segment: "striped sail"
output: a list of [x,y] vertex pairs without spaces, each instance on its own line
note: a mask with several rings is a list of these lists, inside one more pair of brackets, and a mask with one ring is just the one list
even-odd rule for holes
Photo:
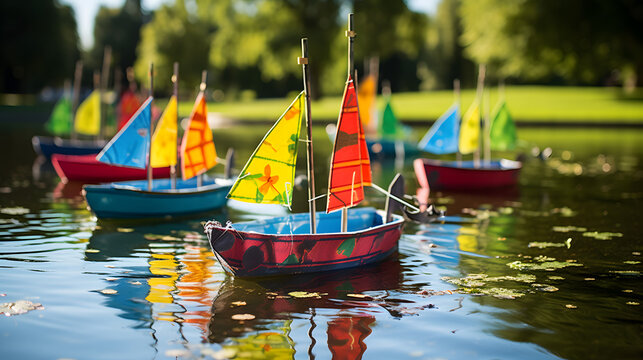
[[189,119],[189,123],[183,137],[181,145],[181,155],[182,159],[181,166],[183,181],[206,172],[210,168],[217,164],[216,149],[213,141],[212,132],[207,121],[207,110],[205,97],[203,92],[200,92],[197,98]]
[[228,194],[228,198],[253,203],[291,205],[301,121],[303,117],[304,92],[301,92],[265,136],[244,167],[239,177]]
[[356,205],[364,199],[363,185],[370,185],[371,180],[370,165],[362,127],[359,116],[357,96],[352,78],[349,76],[345,88],[340,115],[339,115],[329,177],[329,186],[327,198],[327,213],[346,207],[350,207]]

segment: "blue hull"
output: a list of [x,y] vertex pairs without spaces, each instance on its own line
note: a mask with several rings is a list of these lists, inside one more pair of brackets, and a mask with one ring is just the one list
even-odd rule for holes
[[119,182],[97,185],[87,185],[83,186],[83,192],[90,209],[98,218],[107,219],[160,218],[175,217],[219,209],[226,204],[226,196],[232,185],[233,180],[205,178],[201,187],[196,188],[196,178],[185,181],[177,180],[177,189],[170,189],[170,179],[158,179],[153,181],[153,190],[147,191],[147,180]]
[[32,144],[35,152],[49,159],[53,154],[74,155],[85,155],[98,154],[106,144],[106,141],[82,140],[74,140],[40,136],[34,136],[32,139]]

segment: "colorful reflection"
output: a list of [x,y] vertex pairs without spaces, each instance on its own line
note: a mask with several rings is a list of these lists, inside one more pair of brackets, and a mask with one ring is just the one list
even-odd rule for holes
[[328,331],[327,329],[328,339],[327,343],[334,359],[346,359],[348,360],[361,359],[367,347],[363,340],[372,333],[371,326],[375,321],[375,316],[365,314],[355,316],[339,317],[328,322]]

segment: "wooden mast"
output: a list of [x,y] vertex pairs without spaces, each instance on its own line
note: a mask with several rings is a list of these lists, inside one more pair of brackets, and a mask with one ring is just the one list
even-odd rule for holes
[[[177,127],[177,135],[178,133],[178,125],[179,121],[178,114],[178,90],[179,68],[179,63],[174,61],[173,68],[173,74],[172,78],[173,86],[173,95],[177,102],[177,108],[176,119],[175,119]],[[176,170],[176,165],[171,165],[170,169],[171,177],[171,189],[176,189],[176,181],[177,177]],[[178,160],[178,152],[175,152],[174,156]],[[178,140],[178,135],[177,138]],[[178,145],[177,148],[178,150]]]
[[[479,69],[476,94],[476,100],[477,98],[479,109],[482,105],[482,98],[484,82],[486,68],[485,64],[480,64]],[[477,168],[480,166],[480,139],[478,139],[478,147],[473,155],[474,167]],[[480,126],[480,124],[477,125]]]
[[[455,101],[458,107],[458,112],[462,111],[461,110],[460,108],[461,100],[461,95],[460,80],[458,79],[454,79],[453,84]],[[459,145],[456,151],[456,159],[458,163],[458,167],[460,164],[462,159],[462,155],[459,150]],[[461,121],[461,116],[454,122],[454,126],[459,130],[460,125]],[[459,139],[459,133],[456,133],[457,138]]]
[[313,155],[312,129],[311,116],[311,102],[309,90],[309,74],[308,53],[307,38],[302,38],[301,42],[302,50],[302,56],[298,60],[298,64],[302,65],[303,78],[306,108],[306,117],[307,137],[306,141],[307,145],[307,167],[308,189],[309,214],[310,218],[310,228],[311,234],[316,234],[316,221],[315,216],[316,212],[315,193],[315,181]]
[[[152,177],[151,156],[151,139],[153,131],[153,123],[151,113],[151,103],[150,105],[150,126],[149,130],[150,140],[148,147],[147,166],[148,191],[152,190],[153,181]],[[149,72],[149,76],[150,84],[149,95],[151,99],[153,96],[153,63],[150,63]]]
[[101,74],[100,95],[100,103],[101,123],[99,129],[99,133],[98,137],[102,140],[104,137],[105,124],[107,118],[106,113],[106,109],[104,105],[104,97],[107,90],[109,79],[109,70],[111,63],[112,50],[110,46],[106,46],[104,50],[104,54],[102,70]]
[[[356,34],[353,29],[353,13],[348,13],[348,25],[347,30],[345,34],[348,39],[348,76],[350,77],[354,72],[354,63],[353,54],[354,56],[353,48],[354,38]],[[341,231],[346,233],[347,229],[347,208],[343,207],[341,211]],[[351,200],[353,195],[351,193]]]
[[[204,94],[202,95],[205,96],[205,92],[207,84],[207,70],[203,70],[202,73],[202,80],[200,84],[200,92]],[[196,183],[197,188],[202,186],[203,177],[203,173],[197,175],[197,185]],[[207,123],[207,114],[205,114],[206,118],[205,120]],[[178,103],[177,105],[177,112],[178,110]]]
[[77,137],[77,133],[75,129],[75,117],[78,106],[80,91],[83,67],[83,63],[81,60],[77,60],[75,67],[72,100],[72,127],[71,138],[75,140]]

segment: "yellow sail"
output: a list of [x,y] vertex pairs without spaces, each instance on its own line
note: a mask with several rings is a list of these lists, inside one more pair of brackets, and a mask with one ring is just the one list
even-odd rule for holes
[[77,133],[88,135],[98,135],[100,131],[100,123],[101,119],[100,110],[100,95],[98,91],[93,91],[79,106],[76,113],[74,126]]
[[376,85],[375,78],[373,75],[369,75],[359,84],[358,93],[359,113],[362,124],[364,127],[369,128],[373,118],[375,117]]
[[301,92],[285,112],[277,121],[266,135],[246,164],[230,192],[227,198],[254,203],[291,205],[300,128],[303,111],[304,92]]
[[462,122],[460,130],[459,145],[459,152],[463,154],[469,154],[474,152],[479,148],[480,126],[480,108],[477,98],[467,111],[462,119]]
[[206,101],[202,91],[197,98],[189,120],[188,128],[185,132],[182,140],[181,149],[182,163],[181,161],[182,177],[184,181],[198,175],[204,173],[217,163],[216,156],[216,151],[212,136],[212,132],[207,122],[207,114]]
[[152,138],[151,147],[151,156],[150,165],[155,168],[173,166],[177,164],[177,100],[175,96],[172,96],[166,108],[157,125]]

